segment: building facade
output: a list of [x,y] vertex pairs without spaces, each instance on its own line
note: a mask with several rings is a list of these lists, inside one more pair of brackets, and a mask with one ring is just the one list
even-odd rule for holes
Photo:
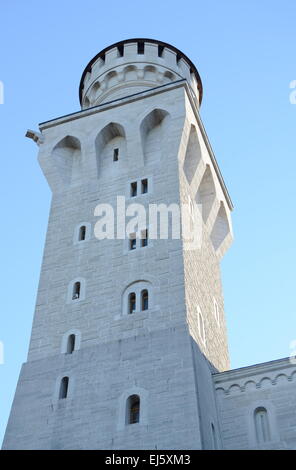
[[[82,76],[79,92],[81,111],[40,124],[40,132],[28,131],[27,135],[38,144],[40,165],[52,191],[52,200],[28,357],[22,368],[3,444],[3,449],[219,449],[294,448],[296,441],[295,389],[296,367],[287,359],[230,371],[219,262],[232,242],[231,201],[199,115],[203,85],[194,64],[180,51],[169,44],[149,39],[131,39],[107,47],[88,64]],[[186,213],[181,212],[181,236],[150,236],[153,226],[149,216],[137,230],[125,225],[122,214],[132,215],[139,205],[148,212],[152,205],[167,207],[187,207],[199,221],[197,246],[188,246],[182,223]],[[101,216],[106,215],[111,205],[114,210],[114,233],[105,238],[99,237]],[[173,215],[169,220],[168,233],[173,232]]]

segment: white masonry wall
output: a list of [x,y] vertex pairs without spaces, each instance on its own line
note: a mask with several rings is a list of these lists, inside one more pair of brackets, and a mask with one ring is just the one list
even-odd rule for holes
[[[113,75],[107,85],[115,97],[125,89],[124,96],[109,104],[103,104],[111,94],[98,97],[92,104],[100,105],[90,109],[88,103],[81,112],[41,124],[39,161],[53,195],[27,364],[23,365],[3,445],[4,449],[184,449],[217,448],[221,446],[218,419],[211,373],[228,367],[228,357],[219,262],[231,242],[230,204],[227,192],[198,115],[196,98],[193,93],[187,66],[183,69],[174,56],[174,73],[181,72],[181,82],[168,81],[159,89],[152,89],[152,69],[148,70],[151,83],[144,93],[131,97],[125,85],[118,86]],[[191,253],[185,251],[183,239],[149,240],[148,245],[129,252],[126,239],[98,240],[93,234],[98,219],[94,210],[98,204],[111,204],[115,209],[118,196],[127,196],[126,203],[165,204],[188,202],[188,197],[201,206],[203,239],[200,248]],[[130,292],[140,292],[142,288],[149,289],[149,309],[141,312],[137,300],[137,311],[131,315],[126,312],[127,297]],[[132,425],[125,424],[126,399],[133,394],[140,395],[140,422]],[[130,199],[130,183],[148,178],[148,193]],[[76,334],[76,346],[73,354],[65,354],[66,337],[71,334]],[[70,377],[67,399],[59,399],[59,387],[63,377]],[[98,64],[92,67],[93,79],[108,72]],[[117,73],[117,58],[106,58],[104,67],[108,65]],[[73,284],[80,282],[80,298],[72,300]],[[79,227],[86,226],[86,240],[78,241]],[[138,68],[140,59],[134,57],[133,46],[129,44],[130,58]],[[113,162],[113,153],[116,147],[119,151],[119,161]],[[154,48],[145,48],[145,54],[155,54]],[[168,54],[165,50],[164,60],[168,68]],[[203,321],[205,336],[201,334],[201,317]],[[153,64],[160,67],[161,57]],[[218,437],[213,439],[212,425]]]
[[[296,364],[291,363],[289,359],[283,359],[216,374],[212,377],[214,381],[223,449],[296,449],[296,396],[295,392],[296,374]],[[266,410],[267,415],[266,436],[264,441],[256,427],[255,412],[258,408]]]
[[[184,94],[181,88],[172,88],[159,96],[153,94],[139,100],[100,110],[96,113],[50,124],[42,129],[45,141],[40,148],[39,160],[53,192],[53,196],[28,359],[22,370],[4,442],[3,448],[164,448],[200,448],[201,444],[192,356],[186,321],[182,248],[181,240],[154,240],[153,245],[128,253],[124,240],[97,240],[93,233],[95,221],[94,210],[98,202],[115,204],[117,195],[126,195],[128,182],[148,177],[153,191],[134,199],[142,204],[179,202],[178,165],[177,155],[184,122]],[[122,309],[125,289],[138,280],[149,284],[149,310],[128,315]],[[138,391],[141,398],[141,422],[128,428],[122,420],[123,400]],[[109,146],[109,158],[112,159],[112,144],[104,142],[116,130],[120,134],[124,128],[124,145],[118,161],[108,168],[103,162],[105,148],[101,149],[102,142]],[[80,338],[80,349],[69,355],[62,354],[65,334],[78,330]],[[81,223],[91,225],[89,240],[75,244],[73,237]],[[58,386],[63,376],[69,376],[69,397],[65,400],[58,400]],[[82,283],[81,299],[72,301],[70,284],[78,280]],[[109,123],[117,123],[104,138],[97,138]],[[140,126],[147,115],[151,115],[147,125]],[[155,109],[165,111],[152,114]],[[97,155],[96,143],[100,150]]]

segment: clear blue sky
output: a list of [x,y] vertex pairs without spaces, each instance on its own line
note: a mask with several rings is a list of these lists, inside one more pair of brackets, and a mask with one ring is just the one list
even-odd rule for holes
[[119,40],[132,37],[150,37],[170,43],[183,51],[195,63],[203,81],[204,93],[201,115],[234,204],[233,222],[235,241],[222,263],[224,290],[232,368],[289,356],[289,343],[296,338],[295,265],[295,192],[295,142],[296,106],[289,103],[290,82],[296,79],[295,32],[296,0],[217,0],[157,1],[141,2],[133,0],[105,2],[98,0],[70,1],[2,0],[0,9],[1,23],[0,78],[5,88],[5,103],[0,105],[1,201],[1,302],[0,339],[5,345],[5,364],[0,366],[0,443],[3,434],[22,362],[26,359],[50,202],[50,192],[37,162],[37,146],[23,136],[28,128],[37,129],[38,123],[79,109],[78,86],[83,69],[91,58],[103,48]]

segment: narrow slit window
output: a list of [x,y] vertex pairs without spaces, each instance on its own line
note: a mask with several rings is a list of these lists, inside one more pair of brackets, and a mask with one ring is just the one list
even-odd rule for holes
[[148,191],[148,179],[143,179],[141,182],[141,192],[142,194],[146,194]]
[[255,410],[254,416],[255,420],[256,436],[258,444],[262,444],[266,442],[270,441],[270,432],[268,416],[267,410],[263,407],[260,407]]
[[129,250],[135,250],[136,248],[136,242],[137,242],[136,238],[136,234],[134,233],[129,236]]
[[118,51],[118,55],[119,57],[123,57],[124,55],[124,45],[120,45],[117,47]]
[[148,310],[149,306],[148,297],[148,290],[146,289],[142,291],[141,296],[141,308],[144,312],[144,310]]
[[78,240],[80,241],[84,241],[86,237],[86,226],[81,226],[79,230],[79,235]]
[[127,400],[127,424],[132,424],[139,423],[140,419],[140,397],[137,395],[131,395]]
[[60,384],[59,397],[59,399],[63,399],[67,398],[68,392],[69,381],[69,377],[63,377]]
[[75,282],[73,287],[72,300],[76,300],[79,299],[80,295],[80,292],[81,286],[80,282]]
[[113,161],[116,162],[119,160],[119,149],[117,148],[116,147],[113,151]]
[[158,57],[162,57],[163,55],[164,46],[160,45],[158,45]]
[[137,196],[137,182],[132,182],[131,185],[131,193],[130,191],[131,197],[133,197]]
[[141,247],[146,247],[148,244],[148,231],[147,229],[143,231],[142,230],[141,237]]
[[135,312],[136,308],[136,295],[133,291],[133,293],[130,293],[128,299],[128,312],[129,314],[133,314]]
[[72,335],[69,335],[67,343],[67,354],[72,354],[75,349],[75,334],[70,334]]
[[137,45],[137,50],[138,54],[144,54],[145,43],[143,41],[139,41]]

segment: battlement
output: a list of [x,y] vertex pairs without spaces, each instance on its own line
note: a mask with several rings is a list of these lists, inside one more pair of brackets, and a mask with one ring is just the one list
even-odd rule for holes
[[104,49],[91,60],[85,69],[82,76],[79,89],[79,96],[82,109],[95,106],[101,103],[182,79],[186,79],[191,89],[193,98],[199,108],[202,98],[202,83],[196,67],[181,51],[166,43],[150,39],[129,39],[112,45]]

